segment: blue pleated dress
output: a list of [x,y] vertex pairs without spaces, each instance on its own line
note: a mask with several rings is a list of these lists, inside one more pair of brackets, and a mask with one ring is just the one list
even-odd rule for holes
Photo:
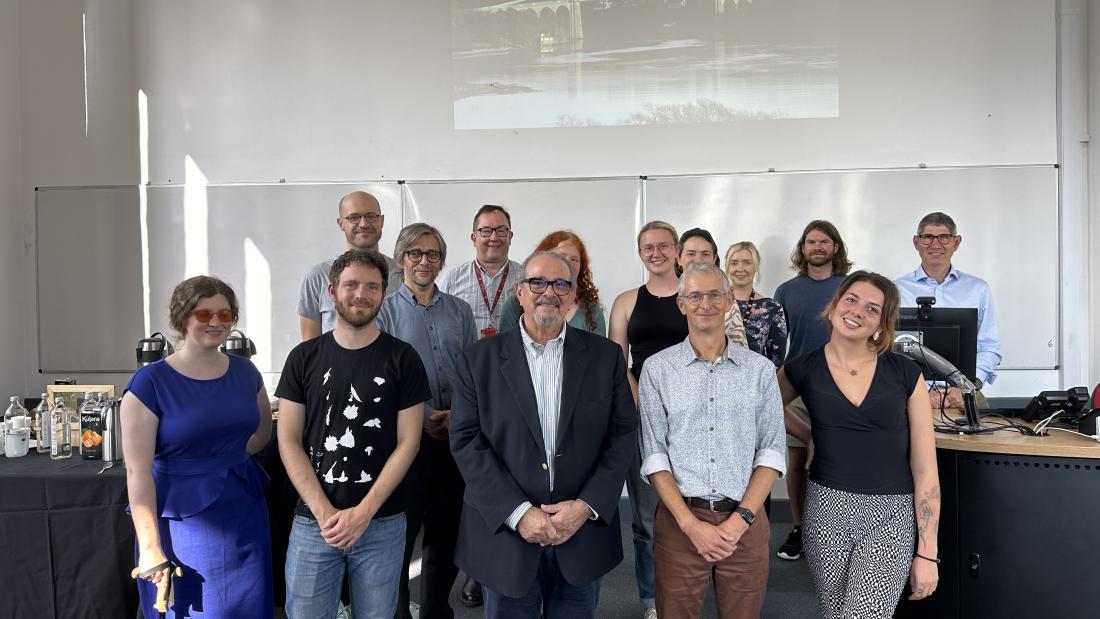
[[[271,618],[273,613],[270,533],[264,491],[268,478],[256,461],[246,453],[246,443],[259,424],[257,397],[263,379],[249,360],[229,355],[229,369],[223,376],[210,380],[195,380],[182,375],[162,360],[140,369],[126,387],[160,419],[152,470],[156,491],[162,549],[168,558],[183,568],[183,576],[175,581],[174,602],[167,617],[242,618]],[[138,588],[142,612],[146,618],[154,618],[155,584],[139,579]]]

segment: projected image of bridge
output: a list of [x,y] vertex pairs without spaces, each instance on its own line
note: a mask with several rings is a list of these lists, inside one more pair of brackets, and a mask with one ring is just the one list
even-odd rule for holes
[[830,10],[830,0],[452,0],[454,98],[455,129],[487,129],[718,122],[796,118],[826,118],[839,116],[839,48],[836,36],[820,26],[820,12]]

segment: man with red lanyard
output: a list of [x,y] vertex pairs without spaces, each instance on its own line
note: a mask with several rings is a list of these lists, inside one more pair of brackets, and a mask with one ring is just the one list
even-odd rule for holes
[[[473,221],[473,230],[470,237],[476,252],[475,260],[462,263],[444,273],[436,283],[442,292],[458,297],[470,305],[478,335],[482,338],[497,334],[502,309],[508,297],[516,295],[516,285],[523,272],[521,265],[508,259],[512,236],[510,215],[503,207],[495,205],[484,205],[477,212]],[[483,599],[480,583],[468,578],[463,588],[460,599],[463,605],[469,607],[481,606]]]
[[476,259],[462,263],[443,274],[438,283],[440,290],[465,300],[472,308],[475,324],[480,337],[486,337],[497,333],[502,308],[509,296],[514,296],[516,283],[521,275],[520,265],[508,258],[512,237],[510,214],[502,207],[495,205],[484,205],[478,210],[473,223],[473,231],[470,237],[476,252]]

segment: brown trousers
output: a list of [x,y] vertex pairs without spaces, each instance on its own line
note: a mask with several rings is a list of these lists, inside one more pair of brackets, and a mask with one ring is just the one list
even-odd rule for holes
[[[690,539],[680,529],[670,512],[662,503],[656,513],[653,548],[656,586],[656,606],[659,617],[684,618],[699,617],[706,590],[713,578],[719,619],[747,619],[760,617],[768,580],[770,524],[763,509],[757,516],[754,523],[742,536],[736,550],[727,558],[715,563],[710,563],[699,555]],[[713,513],[706,509],[689,508],[699,520],[716,525],[737,514]]]

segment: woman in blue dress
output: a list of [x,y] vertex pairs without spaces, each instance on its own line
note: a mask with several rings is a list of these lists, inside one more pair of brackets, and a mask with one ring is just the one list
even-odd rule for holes
[[169,606],[167,617],[270,618],[273,612],[270,534],[264,493],[267,477],[251,456],[268,442],[271,432],[270,404],[260,374],[248,359],[219,352],[238,318],[239,309],[233,289],[217,278],[197,275],[178,284],[171,297],[169,322],[182,340],[175,353],[136,372],[129,384],[120,406],[130,508],[136,532],[138,570],[146,575],[137,582],[144,617],[157,617],[153,607],[158,582],[169,576],[170,565],[182,567],[182,576],[173,580],[174,603]]

